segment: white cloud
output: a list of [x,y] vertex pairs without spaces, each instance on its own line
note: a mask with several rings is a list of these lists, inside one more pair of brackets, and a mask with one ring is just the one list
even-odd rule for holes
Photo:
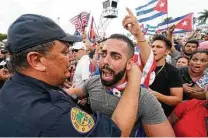
[[[0,20],[0,33],[6,33],[9,26],[16,18],[23,14],[31,13],[44,15],[49,17],[58,22],[58,17],[60,18],[59,23],[66,31],[72,33],[74,32],[74,28],[69,21],[69,19],[83,11],[91,12],[95,19],[97,26],[99,23],[100,16],[102,12],[102,4],[103,0],[7,0],[1,1]],[[169,8],[169,17],[175,17],[180,16],[188,13],[193,12],[197,15],[196,13],[202,11],[207,8],[207,0],[168,0]],[[118,7],[119,12],[118,14],[118,18],[111,20],[109,25],[107,29],[107,34],[116,33],[122,33],[126,32],[122,27],[121,23],[123,18],[127,13],[125,7],[127,6],[135,12],[135,8],[144,4],[149,0],[119,0]]]

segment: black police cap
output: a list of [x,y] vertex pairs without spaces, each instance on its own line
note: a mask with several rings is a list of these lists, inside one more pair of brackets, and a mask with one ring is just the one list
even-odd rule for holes
[[52,20],[49,18],[39,15],[30,14],[26,14],[21,16],[13,23],[12,23],[8,30],[8,40],[6,46],[7,50],[11,53],[16,53],[36,46],[42,44],[55,40],[59,40],[64,41],[71,43],[75,42],[79,42],[82,40],[81,37],[74,36],[69,34],[65,33],[63,29]]

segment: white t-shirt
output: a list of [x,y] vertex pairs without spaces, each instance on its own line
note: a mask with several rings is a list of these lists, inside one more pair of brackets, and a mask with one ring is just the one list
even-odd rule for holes
[[83,58],[82,56],[80,60],[79,60],[77,65],[76,68],[73,78],[73,84],[74,84],[76,85],[74,86],[79,88],[83,86],[85,80],[89,79],[91,74],[89,66],[90,66],[90,60],[89,55],[84,55]]

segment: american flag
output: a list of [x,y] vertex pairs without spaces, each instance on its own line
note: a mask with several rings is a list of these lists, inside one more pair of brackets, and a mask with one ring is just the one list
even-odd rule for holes
[[75,25],[75,29],[79,31],[80,32],[84,32],[85,27],[88,25],[88,22],[90,14],[86,12],[81,12],[80,14],[76,16],[71,19],[70,18],[70,22],[74,25]]

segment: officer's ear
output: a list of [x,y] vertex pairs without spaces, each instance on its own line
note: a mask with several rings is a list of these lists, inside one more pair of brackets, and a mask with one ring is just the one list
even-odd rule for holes
[[46,70],[46,67],[43,60],[44,60],[43,57],[43,55],[37,52],[29,52],[27,55],[27,61],[28,63],[31,67],[32,68],[38,71],[42,71],[41,72]]

